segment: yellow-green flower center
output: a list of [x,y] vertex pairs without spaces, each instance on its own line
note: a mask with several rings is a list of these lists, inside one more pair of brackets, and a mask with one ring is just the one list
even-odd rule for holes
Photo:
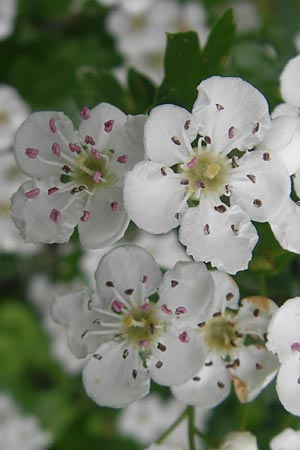
[[128,342],[134,345],[138,345],[146,348],[151,343],[154,332],[157,337],[157,326],[159,322],[152,304],[150,302],[145,310],[140,307],[134,307],[124,316],[122,320],[123,328],[123,333],[126,335]]
[[225,315],[220,315],[222,316],[214,317],[206,323],[203,329],[203,334],[204,340],[207,345],[210,349],[223,356],[227,354],[231,351],[233,347],[236,347],[238,340],[240,340],[241,336],[236,329],[234,321],[230,320],[231,318]]

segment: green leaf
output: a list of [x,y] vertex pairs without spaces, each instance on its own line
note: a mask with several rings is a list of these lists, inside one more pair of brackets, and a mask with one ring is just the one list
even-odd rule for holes
[[155,87],[151,81],[146,77],[134,69],[130,69],[128,73],[128,85],[130,93],[135,104],[135,108],[139,113],[146,112],[153,103],[155,96],[156,91]]
[[165,77],[161,85],[158,90],[157,96],[155,102],[156,105],[164,103],[172,103],[190,109],[195,101],[197,94],[196,88],[201,80],[202,70],[202,55],[197,32],[189,31],[191,32],[185,32],[173,34],[167,34],[167,45],[164,62],[165,72]]
[[206,77],[213,75],[222,73],[229,54],[233,46],[235,38],[235,26],[233,12],[232,8],[229,8],[217,21],[211,31],[205,47],[203,51],[203,61],[204,65],[203,70],[203,75]]

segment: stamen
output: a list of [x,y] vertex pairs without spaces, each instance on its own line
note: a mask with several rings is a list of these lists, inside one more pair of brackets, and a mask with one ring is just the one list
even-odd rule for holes
[[262,200],[260,199],[254,199],[253,201],[253,205],[257,207],[261,207],[262,205]]
[[195,157],[187,163],[187,167],[191,169],[192,168],[196,165],[197,161],[197,157]]
[[111,207],[112,211],[116,211],[118,208],[118,202],[116,201],[114,201],[111,203]]
[[181,145],[181,141],[175,136],[172,136],[171,139],[173,143],[177,145]]
[[300,344],[299,342],[295,342],[293,343],[292,343],[290,347],[293,352],[298,351],[296,352],[300,352]]
[[188,333],[185,331],[180,334],[179,335],[179,340],[183,343],[189,343],[190,341],[190,339]]
[[145,348],[149,345],[149,341],[146,339],[141,339],[140,341],[139,339],[138,345],[143,348]]
[[34,159],[38,156],[39,152],[39,150],[34,148],[26,148],[25,152],[26,156],[30,158],[30,159]]
[[86,135],[85,138],[84,142],[87,144],[94,145],[95,145],[95,141],[92,136],[88,135]]
[[48,191],[48,195],[51,195],[56,192],[60,190],[58,187],[51,187],[53,188],[49,188]]
[[95,159],[100,160],[104,159],[103,158],[103,157],[97,149],[92,149],[91,152]]
[[115,299],[112,303],[112,308],[116,313],[120,313],[126,306],[122,301]]
[[94,182],[97,183],[99,183],[101,179],[101,175],[100,171],[96,170],[98,171],[95,171],[92,177]]
[[187,312],[187,308],[183,306],[180,306],[176,308],[175,313],[179,315],[182,314],[183,314]]
[[224,106],[223,106],[220,104],[216,104],[216,107],[218,111],[224,110]]
[[59,144],[57,143],[53,143],[52,148],[52,150],[55,155],[59,157],[60,155],[61,157],[61,149]]
[[60,211],[56,209],[52,209],[52,210],[49,216],[52,221],[56,223],[62,222],[61,221],[61,213]]
[[109,132],[111,132],[114,124],[114,120],[109,120],[105,122],[104,125],[104,131],[108,133]]
[[122,155],[117,158],[117,162],[118,162],[122,164],[126,163],[128,160],[128,155],[124,155],[126,154]]
[[77,153],[81,152],[81,148],[78,144],[70,143],[68,145],[70,150],[72,151],[70,152],[77,152]]
[[84,107],[83,107],[80,113],[81,118],[84,120],[88,120],[90,117],[90,109],[86,106]]
[[175,287],[180,283],[176,280],[171,280],[171,287],[173,288]]
[[58,132],[57,131],[56,123],[55,122],[54,118],[51,118],[49,122],[49,124],[50,130],[54,133]]
[[235,129],[232,125],[228,130],[228,138],[231,139],[234,137],[234,131]]
[[40,189],[39,188],[35,188],[29,191],[25,192],[25,197],[28,199],[34,199],[38,197],[40,193]]
[[163,304],[161,307],[162,312],[168,315],[171,315],[173,313],[171,309],[168,308],[166,304]]
[[185,124],[184,125],[184,130],[186,130],[186,131],[190,128],[190,124],[191,120],[186,120]]
[[83,222],[87,222],[89,220],[91,216],[91,212],[87,210],[85,210],[84,209],[83,214],[80,218],[81,221]]

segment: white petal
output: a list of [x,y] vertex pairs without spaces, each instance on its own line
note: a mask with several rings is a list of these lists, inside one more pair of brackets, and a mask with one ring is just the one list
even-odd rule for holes
[[[154,258],[143,248],[133,245],[123,245],[113,249],[105,255],[101,260],[95,274],[97,289],[101,298],[105,300],[107,304],[116,298],[115,290],[123,296],[126,289],[134,289],[133,295],[139,303],[143,303],[143,300],[156,291],[161,278],[161,272]],[[113,282],[114,288],[110,287]]]
[[300,195],[300,170],[298,170],[295,174],[293,178],[293,183],[294,189],[299,199]]
[[198,331],[187,326],[180,329],[174,326],[168,329],[159,339],[160,345],[152,348],[152,354],[148,361],[148,366],[150,374],[154,381],[160,384],[169,386],[182,384],[189,380],[203,364],[206,356],[206,349],[201,336]]
[[290,105],[290,104],[285,103],[281,103],[275,107],[271,115],[272,119],[273,119],[279,116],[289,116],[299,118],[299,107]]
[[[182,243],[187,246],[187,253],[193,256],[196,261],[210,262],[214,267],[232,274],[247,268],[252,255],[252,251],[258,239],[256,231],[249,219],[247,214],[242,211],[237,205],[227,209],[224,213],[216,211],[209,202],[204,199],[200,201],[199,207],[189,208],[183,217],[180,228],[179,237]],[[219,206],[221,202],[215,206]]]
[[290,346],[294,343],[300,343],[299,328],[300,330],[300,297],[296,297],[286,301],[273,316],[268,327],[268,338],[267,345],[268,349],[277,354],[281,363],[290,358],[290,357],[293,352]]
[[[62,165],[69,163],[61,156],[56,156],[53,152],[52,147],[54,143],[58,144],[62,152],[66,154],[69,158],[74,159],[74,154],[69,150],[68,143],[75,143],[76,139],[76,135],[70,119],[61,112],[36,112],[31,115],[22,125],[17,132],[15,138],[15,158],[21,170],[27,175],[34,178],[42,178],[60,174]],[[27,148],[38,150],[38,155],[46,161],[39,160],[39,157],[34,158],[30,158],[25,154]],[[51,131],[50,124],[52,118],[58,131],[55,132]],[[47,162],[57,163],[58,165],[47,164]]]
[[230,394],[231,382],[229,371],[225,366],[225,362],[217,355],[211,352],[207,357],[205,363],[199,372],[190,380],[186,383],[180,386],[172,386],[172,394],[179,400],[185,403],[206,408],[212,408],[220,403]]
[[159,308],[162,304],[166,304],[169,310],[173,311],[174,322],[182,326],[189,323],[198,324],[196,323],[208,320],[208,310],[214,294],[214,285],[212,277],[204,264],[192,262],[178,262],[173,269],[165,273],[159,289],[159,294],[160,298],[157,304]]
[[236,319],[237,328],[241,333],[246,334],[252,334],[257,335],[263,338],[267,331],[267,327],[270,320],[273,315],[278,309],[277,305],[271,300],[265,297],[261,296],[250,296],[242,299],[241,304],[238,315]]
[[270,442],[270,446],[271,450],[299,450],[300,446],[300,431],[296,431],[290,428],[287,428],[273,438]]
[[[145,152],[143,143],[144,127],[147,116],[145,115],[140,115],[136,116],[128,116],[127,122],[117,135],[114,147],[114,153],[112,156],[112,172],[116,174],[119,180],[127,172],[133,168],[136,163],[144,159],[144,154]],[[124,162],[118,162],[118,159],[122,161],[122,156]]]
[[180,177],[171,170],[165,167],[161,173],[162,165],[150,162],[141,162],[136,165],[132,171],[125,176],[124,199],[125,208],[130,218],[135,222],[138,227],[155,234],[166,233],[178,225],[178,221],[175,216],[176,213],[184,210],[186,206],[182,204],[185,194],[186,187],[180,184]]
[[215,270],[210,272],[213,278],[214,282],[214,295],[213,304],[212,308],[214,312],[224,312],[226,308],[237,309],[239,300],[239,289],[233,278],[223,272]]
[[291,189],[290,178],[287,171],[280,158],[274,154],[266,153],[262,151],[253,151],[243,156],[240,160],[240,167],[235,169],[232,178],[231,183],[233,187],[231,199],[232,203],[237,203],[243,210],[247,212],[251,220],[262,222],[268,221],[275,217],[286,202],[289,197]]
[[158,106],[152,110],[145,125],[145,137],[144,142],[147,155],[152,161],[170,166],[182,161],[178,158],[178,153],[184,157],[188,157],[189,153],[186,141],[189,145],[196,137],[197,133],[192,115],[186,110],[178,106],[169,105],[164,105]]
[[83,142],[86,135],[91,136],[95,142],[95,146],[99,151],[103,150],[114,149],[114,144],[118,135],[118,134],[125,124],[127,119],[125,114],[117,108],[107,103],[101,103],[95,107],[90,111],[90,115],[88,119],[82,121],[78,131]]
[[[120,408],[128,405],[136,400],[145,396],[149,392],[150,386],[150,379],[146,369],[143,368],[142,362],[135,350],[131,348],[127,348],[124,343],[109,342],[100,346],[89,360],[83,370],[83,382],[86,392],[95,402],[101,406],[106,406],[116,408]],[[128,356],[124,358],[124,350],[128,349]]]
[[[113,244],[123,236],[129,224],[129,219],[123,205],[123,190],[115,186],[108,189],[101,189],[97,192],[95,194],[90,204],[86,206],[87,209],[91,214],[90,218],[85,222],[80,221],[78,227],[80,239],[83,246],[89,249],[103,248]],[[117,205],[115,209],[114,205]]]
[[299,353],[293,355],[284,362],[281,367],[278,374],[276,385],[278,396],[280,401],[286,410],[292,414],[300,416],[300,386],[299,382],[300,374],[300,366]]
[[194,105],[192,113],[199,125],[201,134],[209,136],[215,151],[228,153],[231,149],[238,148],[242,151],[252,147],[256,144],[263,138],[270,126],[270,121],[267,102],[263,95],[254,87],[240,78],[215,76],[203,81],[198,85],[198,97]]
[[237,396],[241,402],[249,402],[258,396],[262,389],[270,383],[277,373],[279,367],[279,363],[277,358],[263,346],[262,347],[251,345],[250,346],[241,348],[238,356],[239,364],[230,369],[234,384]]
[[300,227],[300,209],[298,205],[289,198],[286,204],[282,209],[280,213],[275,218],[270,221],[270,225],[275,237],[283,248],[291,252],[300,254],[300,235],[299,231]]
[[298,107],[300,106],[300,83],[299,79],[300,65],[300,56],[297,56],[289,60],[289,61],[284,68],[281,74],[280,79],[280,88],[282,97],[285,102]]
[[78,358],[82,358],[91,353],[98,347],[101,341],[101,337],[96,335],[86,334],[87,330],[91,331],[98,328],[93,324],[93,320],[99,317],[99,314],[92,307],[94,304],[99,302],[94,293],[88,288],[83,289],[63,296],[55,296],[51,309],[52,317],[54,321],[63,325],[67,328],[68,345],[70,349]]
[[[59,193],[59,191],[51,195],[48,195],[48,189],[54,186],[59,187],[63,187],[56,178],[45,181],[31,180],[24,183],[12,197],[11,201],[12,217],[22,236],[26,242],[39,243],[62,243],[68,241],[82,213],[83,207],[83,201],[78,198],[74,198],[68,193]],[[61,213],[61,219],[55,222],[49,216],[54,209]],[[27,198],[26,194],[37,189],[40,192],[36,198]],[[63,212],[63,208],[67,205],[70,199],[74,201]]]
[[255,436],[249,432],[231,432],[226,437],[225,441],[219,450],[258,450],[257,441]]
[[182,450],[182,448],[180,448],[172,446],[173,447],[166,445],[158,445],[152,444],[151,446],[144,450]]
[[300,121],[299,117],[293,117],[285,115],[276,117],[272,121],[271,128],[261,143],[260,143],[258,148],[265,151],[269,151],[271,154],[275,154],[279,156],[290,174],[295,173],[300,167],[300,154],[299,150],[300,142]]

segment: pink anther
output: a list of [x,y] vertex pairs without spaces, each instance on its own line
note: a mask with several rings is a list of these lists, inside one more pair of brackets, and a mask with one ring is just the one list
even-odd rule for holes
[[117,162],[124,164],[125,163],[128,161],[128,155],[123,154],[125,155],[120,156],[117,158]]
[[84,209],[83,214],[80,218],[80,219],[82,222],[86,222],[90,219],[91,215],[91,212],[86,210],[85,211]]
[[51,195],[57,192],[58,190],[59,192],[59,188],[57,187],[52,187],[48,189],[48,195]]
[[90,117],[90,109],[86,106],[84,107],[83,107],[80,113],[81,118],[84,120],[88,120]]
[[111,120],[106,121],[104,124],[104,128],[105,132],[111,132],[114,124],[114,120],[111,119]]
[[61,154],[61,149],[59,144],[57,143],[53,143],[52,148],[53,153],[57,156],[60,156]]
[[190,339],[188,333],[185,331],[180,334],[179,335],[179,340],[183,343],[189,343],[190,341]]
[[34,159],[38,156],[39,152],[39,150],[34,148],[26,148],[25,152],[26,156],[30,158],[30,159]]
[[95,171],[93,175],[93,180],[95,183],[99,183],[101,179],[101,172],[99,171]]
[[35,188],[29,191],[25,192],[25,197],[28,199],[34,199],[38,197],[40,193],[40,189],[39,188]]
[[116,299],[112,303],[112,307],[115,312],[119,313],[124,309],[126,305],[121,301]]
[[197,158],[195,157],[187,163],[187,167],[191,169],[192,168],[196,165],[197,161]]
[[97,149],[91,149],[91,152],[94,158],[98,160],[102,160],[103,158],[103,157]]
[[57,223],[61,222],[61,213],[60,211],[56,209],[52,209],[52,210],[49,217],[50,217],[50,218],[53,222]]
[[49,122],[49,124],[50,130],[54,133],[58,132],[57,131],[56,123],[55,122],[54,118],[51,118]]
[[112,211],[116,211],[118,208],[118,202],[116,201],[114,201],[111,203],[111,207]]
[[172,310],[168,308],[166,304],[163,304],[161,307],[162,312],[163,312],[168,315],[171,315],[172,314]]

